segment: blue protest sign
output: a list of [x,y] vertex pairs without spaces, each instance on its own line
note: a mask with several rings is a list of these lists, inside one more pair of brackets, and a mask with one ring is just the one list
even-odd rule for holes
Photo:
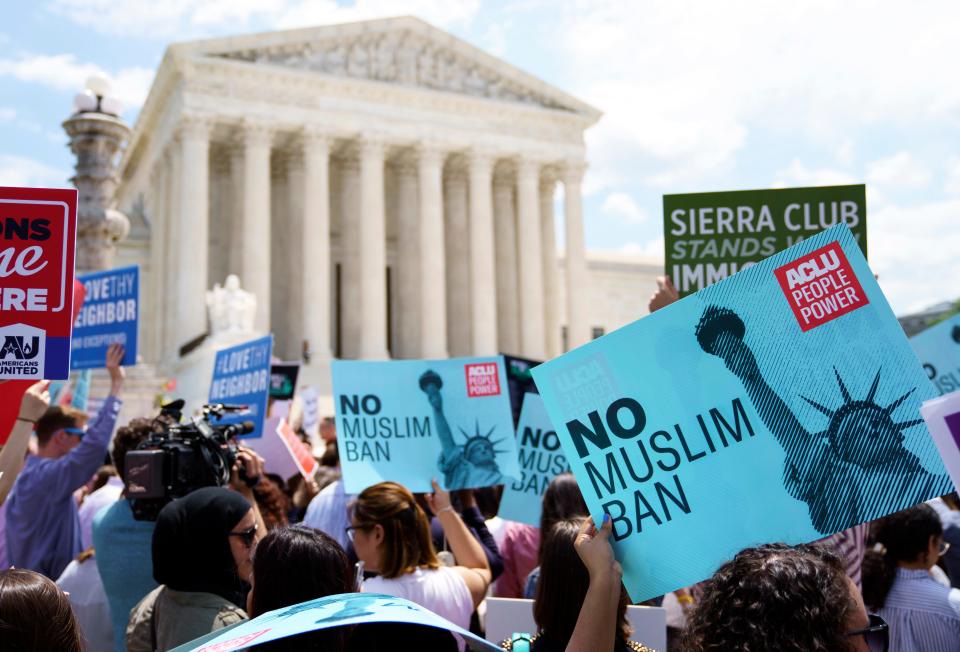
[[208,635],[176,648],[170,652],[227,652],[244,649],[291,636],[329,628],[379,623],[411,624],[437,628],[459,635],[471,650],[495,652],[502,649],[417,604],[402,598],[373,593],[351,593],[328,596],[266,613],[225,630]]
[[560,441],[550,420],[541,395],[527,392],[523,398],[517,433],[518,457],[520,475],[505,484],[498,514],[503,518],[539,527],[543,492],[556,475],[570,470],[565,454],[560,445]]
[[533,375],[592,514],[607,513],[613,518],[615,552],[624,569],[624,583],[636,602],[703,580],[741,548],[775,540],[794,544],[816,539],[949,492],[950,482],[918,410],[934,392],[847,226],[842,225],[816,235],[733,276],[533,370]]
[[218,351],[215,360],[208,402],[247,406],[244,411],[230,413],[217,422],[227,424],[251,421],[255,424],[255,431],[243,437],[257,438],[262,436],[270,382],[270,372],[273,335],[267,336]]
[[921,332],[910,339],[910,343],[920,360],[929,378],[941,395],[960,390],[960,313]]
[[85,289],[85,299],[75,321],[72,333],[72,348],[70,362],[72,370],[104,367],[108,347],[115,342],[125,346],[125,354],[121,364],[127,366],[136,364],[139,315],[139,267],[132,266],[78,276]]
[[358,493],[368,486],[387,480],[399,482],[414,492],[432,492],[431,479],[435,478],[448,490],[501,484],[518,473],[514,431],[502,357],[438,360],[404,360],[381,362],[334,360],[332,367],[338,446],[345,487],[348,493]]

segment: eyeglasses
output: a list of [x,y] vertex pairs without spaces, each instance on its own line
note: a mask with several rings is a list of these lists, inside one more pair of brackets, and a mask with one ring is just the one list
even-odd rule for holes
[[258,526],[259,525],[255,524],[250,528],[242,531],[232,531],[227,534],[229,536],[239,537],[248,548],[252,546],[257,534]]
[[354,541],[355,531],[360,530],[366,530],[374,526],[371,524],[361,524],[359,525],[352,525],[345,528],[345,532],[348,538],[352,543]]
[[63,431],[68,434],[77,436],[82,439],[86,432],[86,428],[68,427],[63,429]]
[[871,652],[887,652],[889,645],[889,627],[882,617],[876,614],[868,614],[868,627],[847,632],[846,637],[863,636],[865,641]]
[[938,555],[941,556],[945,555],[951,547],[951,543],[942,540],[938,550]]

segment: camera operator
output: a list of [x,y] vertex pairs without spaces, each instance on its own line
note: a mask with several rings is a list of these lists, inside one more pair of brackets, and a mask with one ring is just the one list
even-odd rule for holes
[[35,570],[55,580],[82,549],[77,505],[73,493],[87,482],[103,462],[122,402],[118,399],[126,376],[121,364],[124,353],[123,346],[114,343],[108,350],[105,364],[111,379],[110,393],[92,424],[86,428],[86,414],[69,408],[51,407],[36,421],[35,430],[38,442],[38,454],[28,456],[25,466],[16,481],[6,506],[9,563],[17,567]]

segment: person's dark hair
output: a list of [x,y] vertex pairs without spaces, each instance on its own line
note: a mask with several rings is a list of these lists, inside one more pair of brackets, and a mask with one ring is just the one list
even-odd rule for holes
[[281,477],[272,474],[261,476],[260,480],[253,488],[254,496],[259,508],[266,527],[270,530],[289,523],[288,514],[292,506],[292,501],[282,488],[285,484]]
[[[538,631],[558,649],[566,648],[574,631],[589,585],[589,573],[575,550],[574,543],[584,518],[557,521],[542,538],[539,579],[537,585],[533,612]],[[626,592],[621,585],[621,595],[617,618],[617,640],[624,643],[629,637],[630,629],[626,619],[628,600]]]
[[125,457],[127,453],[135,449],[152,434],[163,428],[152,419],[135,418],[125,425],[118,428],[113,440],[111,455],[114,465],[120,478],[125,480]]
[[841,559],[827,547],[814,545],[788,546],[784,544],[770,544],[742,550],[732,560],[725,562],[710,579],[703,583],[703,595],[688,619],[683,649],[689,652],[726,652],[730,650],[800,652],[835,652],[853,649],[846,634],[851,613],[856,607]]
[[94,474],[92,482],[90,486],[90,493],[94,492],[106,485],[110,478],[118,475],[114,466],[110,465],[101,465]]
[[53,434],[61,429],[82,427],[87,421],[88,417],[86,413],[71,407],[55,406],[48,408],[45,412],[36,422],[35,431],[39,446],[46,446]]
[[563,473],[556,476],[549,484],[543,495],[540,523],[540,542],[539,557],[542,558],[543,548],[545,538],[556,522],[589,516],[589,512],[575,478],[572,473]]
[[[332,595],[353,592],[355,588],[354,568],[342,547],[327,534],[303,525],[293,525],[273,530],[257,544],[253,564],[253,585],[250,616],[252,618],[273,610]],[[337,651],[343,649],[349,633],[348,628],[339,627],[296,636],[261,645],[255,649],[267,652],[283,652],[297,650]]]
[[862,565],[863,596],[867,607],[876,610],[882,608],[895,579],[898,562],[915,562],[928,550],[931,537],[938,537],[943,535],[942,522],[934,509],[926,504],[920,504],[875,521],[872,525],[872,536],[878,545],[866,551]]
[[332,441],[327,443],[324,451],[320,459],[321,465],[328,467],[335,467],[339,465],[339,455],[337,441]]
[[384,528],[382,567],[377,570],[383,578],[392,579],[414,571],[418,568],[437,569],[440,565],[431,538],[429,522],[424,511],[417,503],[412,493],[405,487],[395,482],[382,482],[367,488],[358,496],[353,507],[353,514],[356,525],[369,528],[378,523]]
[[12,569],[0,571],[0,639],[3,649],[9,652],[45,652],[52,649],[61,652],[82,652],[83,646],[80,630],[70,604],[65,594],[53,581],[39,573],[24,569]]
[[484,518],[488,520],[497,517],[504,486],[501,485],[474,489],[474,495],[479,509]]

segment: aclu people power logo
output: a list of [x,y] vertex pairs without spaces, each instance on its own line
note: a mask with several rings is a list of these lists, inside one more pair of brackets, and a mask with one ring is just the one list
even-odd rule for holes
[[802,331],[806,332],[866,305],[869,301],[838,242],[832,242],[827,245],[776,269],[775,274]]
[[467,386],[467,394],[469,398],[492,396],[496,396],[500,394],[499,374],[497,363],[474,363],[465,365],[465,370]]

